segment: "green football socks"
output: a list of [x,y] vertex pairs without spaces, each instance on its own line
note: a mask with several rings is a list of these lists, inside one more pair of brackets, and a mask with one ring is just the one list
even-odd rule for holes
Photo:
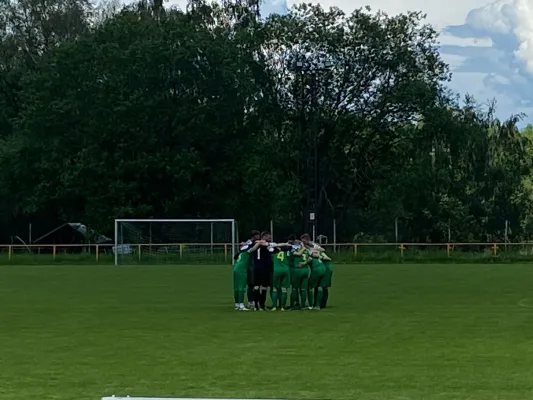
[[293,308],[298,302],[298,290],[295,288],[294,287],[291,291],[290,302],[290,307]]
[[322,291],[321,288],[318,291],[317,289],[316,306],[316,307],[320,307],[322,302],[323,294],[323,289]]
[[320,307],[323,308],[325,308],[327,305],[328,300],[329,296],[329,289],[327,288],[323,288],[323,293],[322,302],[320,303]]
[[277,307],[278,301],[278,291],[276,290],[272,290],[271,293],[272,307],[275,308]]
[[306,305],[307,299],[307,290],[303,289],[300,290],[301,302],[301,306],[303,309]]
[[309,307],[313,307],[314,301],[314,288],[307,290],[308,296],[308,303]]
[[280,308],[284,309],[286,307],[287,299],[287,293],[286,291],[282,291],[281,296],[281,301]]

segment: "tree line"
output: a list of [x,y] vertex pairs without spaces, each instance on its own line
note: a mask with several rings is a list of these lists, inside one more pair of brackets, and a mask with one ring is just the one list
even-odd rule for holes
[[438,53],[438,35],[419,12],[391,16],[365,8],[347,14],[336,8],[327,10],[315,5],[299,5],[286,14],[260,18],[256,3],[191,0],[185,10],[165,9],[160,1],[143,1],[127,6],[111,3],[93,4],[86,0],[4,0],[0,6],[0,243],[15,235],[25,237],[29,221],[43,233],[63,222],[83,222],[95,231],[110,233],[115,218],[236,218],[243,231],[273,222],[286,233],[302,230],[308,196],[310,150],[317,149],[316,181],[319,228],[335,218],[338,222],[338,240],[375,240],[401,218],[403,241],[446,242],[450,232],[455,241],[503,240],[504,221],[508,221],[509,240],[528,240],[532,228],[533,202],[531,128],[519,131],[520,114],[503,121],[495,117],[495,104],[481,105],[471,97],[461,99],[446,88],[452,74]]

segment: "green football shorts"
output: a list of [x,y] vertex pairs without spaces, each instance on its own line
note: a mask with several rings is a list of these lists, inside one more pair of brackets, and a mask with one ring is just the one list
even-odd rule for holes
[[277,288],[289,288],[290,286],[289,271],[288,267],[287,269],[274,269],[273,280],[272,287]]
[[305,267],[293,268],[291,276],[291,285],[293,289],[303,289],[307,291],[309,283],[309,269],[306,265]]
[[313,289],[319,287],[325,287],[324,282],[326,274],[326,270],[324,266],[322,266],[312,269],[311,274],[309,278],[309,289]]
[[246,289],[247,285],[247,272],[233,271],[233,281],[234,291],[243,291]]
[[322,282],[322,287],[330,288],[332,284],[332,279],[333,271],[330,267],[329,269],[326,269],[326,273]]

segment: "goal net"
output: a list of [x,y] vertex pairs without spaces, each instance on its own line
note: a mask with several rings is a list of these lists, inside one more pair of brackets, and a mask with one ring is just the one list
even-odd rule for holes
[[156,265],[161,264],[195,264],[200,263],[231,264],[235,253],[237,237],[235,220],[228,219],[118,219],[115,222],[115,245],[113,249],[115,260],[115,265],[136,264]]

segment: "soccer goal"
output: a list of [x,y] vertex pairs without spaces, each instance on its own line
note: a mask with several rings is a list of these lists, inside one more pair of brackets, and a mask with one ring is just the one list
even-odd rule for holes
[[237,235],[237,225],[235,220],[231,219],[116,219],[115,224],[115,244],[113,248],[116,265],[144,264],[148,265],[169,264],[195,264],[199,263],[232,264],[236,249]]

